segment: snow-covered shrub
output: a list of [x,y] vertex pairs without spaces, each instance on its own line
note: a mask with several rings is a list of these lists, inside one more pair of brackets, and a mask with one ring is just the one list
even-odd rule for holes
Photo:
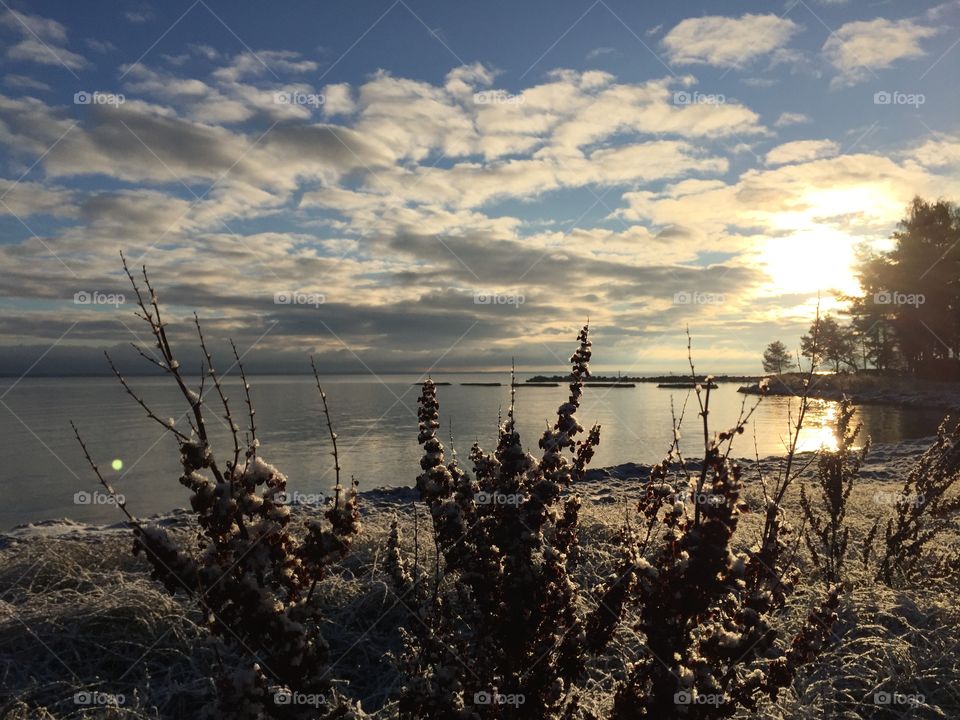
[[709,429],[710,385],[695,387],[704,442],[704,457],[698,469],[689,468],[679,449],[680,426],[675,422],[674,441],[666,461],[653,469],[647,494],[637,506],[642,535],[628,528],[623,535],[623,559],[619,572],[605,584],[606,614],[596,628],[605,636],[627,608],[634,605],[640,614],[636,626],[646,641],[616,687],[611,718],[618,720],[667,717],[706,718],[731,717],[744,709],[753,711],[764,696],[774,697],[791,683],[798,669],[819,651],[836,616],[839,587],[830,588],[823,602],[809,612],[804,624],[784,643],[780,611],[799,580],[785,538],[791,531],[779,504],[792,478],[792,456],[767,499],[767,509],[759,543],[742,552],[736,548],[750,544],[737,536],[739,517],[743,508],[741,466],[729,459],[733,439],[741,434],[752,411],[742,410],[735,428],[713,435]]
[[816,494],[812,497],[808,494],[804,483],[800,487],[800,505],[808,527],[804,535],[804,540],[813,562],[828,584],[843,581],[843,571],[848,552],[850,530],[845,521],[851,490],[869,449],[869,438],[864,442],[858,451],[854,447],[862,428],[861,424],[851,427],[854,410],[849,398],[844,397],[840,404],[835,429],[837,448],[833,450],[821,449],[817,461]]
[[[181,430],[173,420],[162,420],[136,395],[114,365],[110,363],[127,392],[178,440],[182,470],[179,482],[191,491],[190,503],[198,522],[196,542],[184,546],[162,528],[140,522],[119,502],[134,532],[133,554],[142,554],[152,567],[153,574],[171,593],[188,595],[201,607],[207,628],[237,656],[247,658],[246,665],[220,668],[216,701],[207,708],[208,714],[225,718],[302,718],[359,716],[360,712],[339,696],[332,685],[326,641],[319,631],[321,618],[310,596],[329,566],[347,552],[360,527],[355,484],[345,489],[340,486],[338,453],[324,393],[314,370],[330,433],[337,479],[335,500],[319,518],[309,518],[303,538],[290,532],[291,510],[285,500],[287,477],[261,456],[249,386],[234,346],[234,353],[243,381],[249,424],[244,442],[196,318],[195,322],[206,363],[199,389],[189,388],[169,341],[158,299],[144,268],[145,294],[123,261],[139,305],[139,315],[149,326],[160,358],[140,353],[172,378],[189,406],[189,430]],[[219,397],[234,445],[225,460],[212,447],[208,436],[204,385],[208,378]],[[87,454],[89,462],[110,494],[115,495]]]
[[[420,718],[495,717],[548,718],[576,705],[570,689],[582,672],[584,647],[579,641],[583,617],[578,601],[581,591],[567,570],[577,542],[579,498],[569,487],[582,477],[599,441],[599,425],[585,433],[576,417],[591,354],[587,326],[578,334],[579,347],[573,355],[569,399],[559,407],[556,419],[539,440],[539,458],[524,451],[514,420],[513,403],[501,427],[496,451],[488,454],[475,444],[471,451],[472,477],[454,460],[448,463],[437,431],[440,426],[435,384],[425,381],[419,402],[420,442],[424,450],[417,487],[432,516],[439,561],[432,588],[419,585],[410,589],[417,608],[406,629],[408,679],[400,699],[400,716]],[[410,574],[394,569],[399,584],[409,582]],[[404,567],[391,559],[391,568]]]
[[881,549],[878,554],[876,576],[878,580],[891,587],[915,579],[918,575],[941,574],[952,574],[960,572],[960,556],[955,552],[944,553],[937,550],[933,541],[947,531],[955,528],[960,507],[960,497],[955,488],[960,480],[960,423],[956,423],[950,429],[950,419],[946,418],[939,428],[936,440],[920,457],[904,481],[901,492],[897,500],[895,514],[883,524],[878,520],[869,533],[865,546],[865,559],[869,560],[875,535],[879,527],[884,527]]

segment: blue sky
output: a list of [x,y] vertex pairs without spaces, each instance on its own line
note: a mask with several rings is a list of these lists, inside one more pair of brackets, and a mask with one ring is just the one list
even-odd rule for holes
[[100,367],[99,349],[140,341],[117,252],[147,264],[175,319],[196,309],[218,341],[235,336],[256,370],[295,370],[310,351],[330,370],[498,369],[516,356],[522,368],[561,366],[579,324],[592,318],[598,367],[636,372],[682,369],[687,324],[714,370],[757,370],[763,345],[778,337],[794,347],[819,300],[828,312],[857,287],[851,264],[860,250],[883,247],[911,196],[960,198],[957,70],[960,53],[960,3],[850,2],[720,3],[535,2],[230,3],[200,0],[193,3],[11,3],[0,6],[0,343],[5,347],[0,372],[18,374],[42,357],[35,370],[85,372]]

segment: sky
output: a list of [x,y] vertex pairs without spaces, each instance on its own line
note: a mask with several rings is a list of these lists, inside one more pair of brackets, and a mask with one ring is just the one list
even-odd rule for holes
[[622,0],[466,3],[413,0],[338,2],[0,2],[0,375],[108,373],[102,351],[110,348],[126,372],[140,367],[128,345],[148,343],[119,259],[122,250],[134,268],[146,264],[183,358],[200,366],[190,323],[195,310],[217,355],[232,337],[251,372],[309,372],[309,354],[325,372],[428,372],[519,369],[562,369],[574,346],[577,329],[590,319],[595,370],[633,373],[681,371],[686,365],[686,329],[692,335],[699,370],[758,372],[763,346],[777,338],[796,348],[819,303],[825,313],[842,309],[841,296],[857,292],[856,259],[865,250],[884,250],[911,197],[960,199],[960,2],[627,2]]

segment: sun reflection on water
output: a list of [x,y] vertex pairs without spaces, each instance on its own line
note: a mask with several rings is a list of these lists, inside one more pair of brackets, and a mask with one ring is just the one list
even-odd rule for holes
[[797,446],[800,452],[821,450],[834,451],[839,447],[834,429],[837,413],[837,404],[820,400],[811,400]]

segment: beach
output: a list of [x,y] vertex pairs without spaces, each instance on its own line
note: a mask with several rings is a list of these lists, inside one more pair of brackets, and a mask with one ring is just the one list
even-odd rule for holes
[[[208,670],[218,651],[199,625],[198,610],[188,597],[172,597],[150,576],[146,561],[131,556],[132,534],[122,523],[87,525],[60,518],[20,526],[0,535],[0,577],[5,615],[0,625],[6,693],[3,718],[70,717],[184,717],[214,692]],[[815,717],[828,698],[848,698],[853,718],[876,707],[862,704],[879,687],[923,694],[930,713],[916,717],[949,717],[960,713],[960,704],[949,686],[956,676],[956,655],[948,649],[960,640],[960,614],[949,582],[933,578],[917,587],[893,590],[875,583],[851,560],[852,587],[846,591],[840,618],[824,656],[775,702],[763,705],[763,718]],[[412,487],[373,488],[360,493],[363,532],[351,552],[319,585],[317,598],[327,619],[324,630],[344,693],[363,702],[364,709],[378,718],[397,718],[396,691],[401,679],[396,659],[401,650],[396,627],[410,621],[410,609],[384,576],[384,555],[391,522],[397,518],[405,553],[431,572],[433,558],[428,515]],[[611,549],[627,514],[645,489],[650,465],[629,463],[592,470],[570,490],[582,497],[580,549],[573,576],[578,583],[591,588],[616,564]],[[850,498],[850,521],[854,544],[861,541],[875,518],[889,514],[909,466],[931,438],[876,445],[871,450]],[[765,501],[758,473],[775,474],[782,459],[741,460],[745,507],[740,520],[745,540],[753,537],[762,522]],[[144,520],[187,540],[196,532],[192,513],[180,510]],[[616,675],[602,663],[591,670],[595,686],[584,698],[586,706],[603,710]],[[790,599],[784,612],[798,622],[820,589],[814,585]],[[74,695],[85,692],[123,701],[122,706],[78,710]],[[613,653],[627,655],[638,652],[638,639],[625,630],[613,645]],[[783,501],[789,520],[799,525],[799,481]],[[316,514],[316,506],[294,506],[292,525],[297,527]],[[811,570],[809,558],[800,546],[796,563],[803,573]],[[698,462],[691,459],[687,469],[696,474]],[[809,484],[812,468],[799,479]],[[957,548],[955,534],[947,542]]]

